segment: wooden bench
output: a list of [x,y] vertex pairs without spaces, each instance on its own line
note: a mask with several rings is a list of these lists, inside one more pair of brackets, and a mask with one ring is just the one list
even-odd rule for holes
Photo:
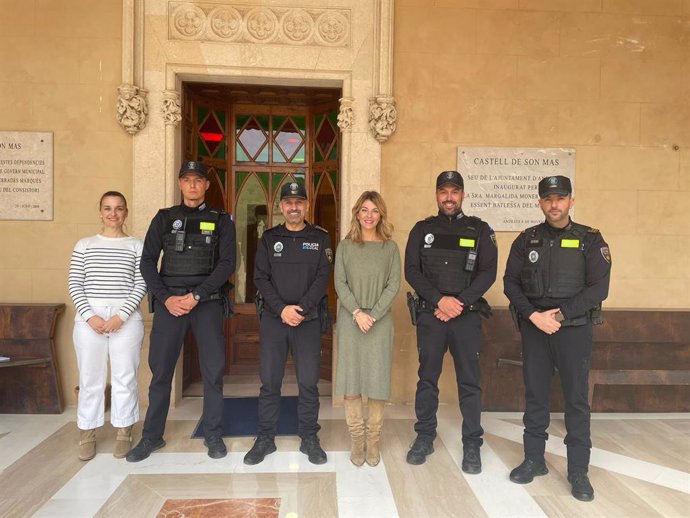
[[0,304],[0,356],[10,357],[9,361],[0,362],[0,413],[46,413],[57,414],[62,413],[64,407],[54,339],[57,317],[66,309],[64,304],[6,304]]
[[[591,369],[589,375],[588,400],[591,407],[593,400],[595,386],[600,385],[658,385],[685,386],[690,385],[690,370],[659,370],[623,369]],[[497,367],[512,366],[523,366],[522,360],[511,359],[507,358],[499,358],[497,362]]]

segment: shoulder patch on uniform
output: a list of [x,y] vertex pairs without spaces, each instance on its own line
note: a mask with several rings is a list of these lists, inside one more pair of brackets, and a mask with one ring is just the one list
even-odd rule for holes
[[324,228],[318,225],[313,225],[313,227],[324,232],[328,233],[328,231]]
[[607,263],[611,263],[611,258],[610,251],[608,246],[605,246],[600,248],[600,253],[601,251],[602,256]]
[[326,256],[330,264],[331,263],[333,262],[333,252],[331,248],[326,248],[325,251]]

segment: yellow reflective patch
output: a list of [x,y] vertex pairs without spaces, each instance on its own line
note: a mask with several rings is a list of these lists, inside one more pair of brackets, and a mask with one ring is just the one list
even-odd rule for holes
[[460,238],[459,242],[459,246],[461,247],[465,247],[472,248],[475,246],[475,241],[474,239],[470,239]]
[[200,222],[200,230],[206,230],[211,231],[215,230],[215,223],[211,222]]
[[575,239],[562,239],[561,242],[561,247],[566,248],[579,248],[580,244],[579,240]]

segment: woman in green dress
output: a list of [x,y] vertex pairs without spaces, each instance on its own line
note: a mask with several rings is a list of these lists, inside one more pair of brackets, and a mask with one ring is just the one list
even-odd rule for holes
[[[335,286],[340,302],[340,311],[337,323],[337,342],[338,346],[335,394],[344,396],[347,423],[351,437],[351,460],[357,467],[366,463],[375,467],[380,461],[379,443],[385,402],[390,398],[392,349],[393,345],[393,323],[390,310],[400,286],[401,264],[398,246],[392,239],[392,225],[388,222],[385,202],[377,191],[365,191],[354,204],[349,232],[337,249],[335,265]],[[362,395],[367,397],[368,415],[366,426],[363,418]]]

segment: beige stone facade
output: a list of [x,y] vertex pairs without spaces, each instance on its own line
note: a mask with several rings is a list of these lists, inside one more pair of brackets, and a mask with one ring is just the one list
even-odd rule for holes
[[[55,216],[52,222],[0,222],[0,299],[4,302],[65,302],[69,306],[58,327],[58,344],[65,395],[69,403],[78,374],[70,337],[73,312],[66,289],[69,256],[76,239],[98,231],[96,202],[104,190],[121,189],[130,201],[130,231],[141,238],[157,208],[175,203],[175,172],[180,160],[177,93],[183,80],[341,87],[353,111],[344,116],[342,214],[347,214],[352,201],[364,188],[379,188],[386,198],[401,249],[413,223],[434,212],[433,181],[439,170],[455,168],[457,146],[573,147],[577,154],[577,221],[599,227],[611,246],[615,265],[607,308],[690,308],[690,217],[686,207],[690,189],[690,0],[396,0],[389,0],[190,2],[157,0],[41,1],[2,0],[0,22],[0,129],[55,132]],[[405,285],[395,306],[396,336],[393,400],[412,401],[417,365],[414,331],[404,309]],[[148,115],[144,128],[129,134],[117,121],[118,87],[129,83],[147,91]],[[372,98],[384,108],[391,95],[396,104],[395,132],[387,122],[375,133],[369,120]],[[452,369],[445,369],[440,396],[448,402],[456,398]],[[500,277],[514,233],[499,235]],[[500,279],[488,294],[490,303],[506,306]],[[392,36],[392,61],[385,59]]]

